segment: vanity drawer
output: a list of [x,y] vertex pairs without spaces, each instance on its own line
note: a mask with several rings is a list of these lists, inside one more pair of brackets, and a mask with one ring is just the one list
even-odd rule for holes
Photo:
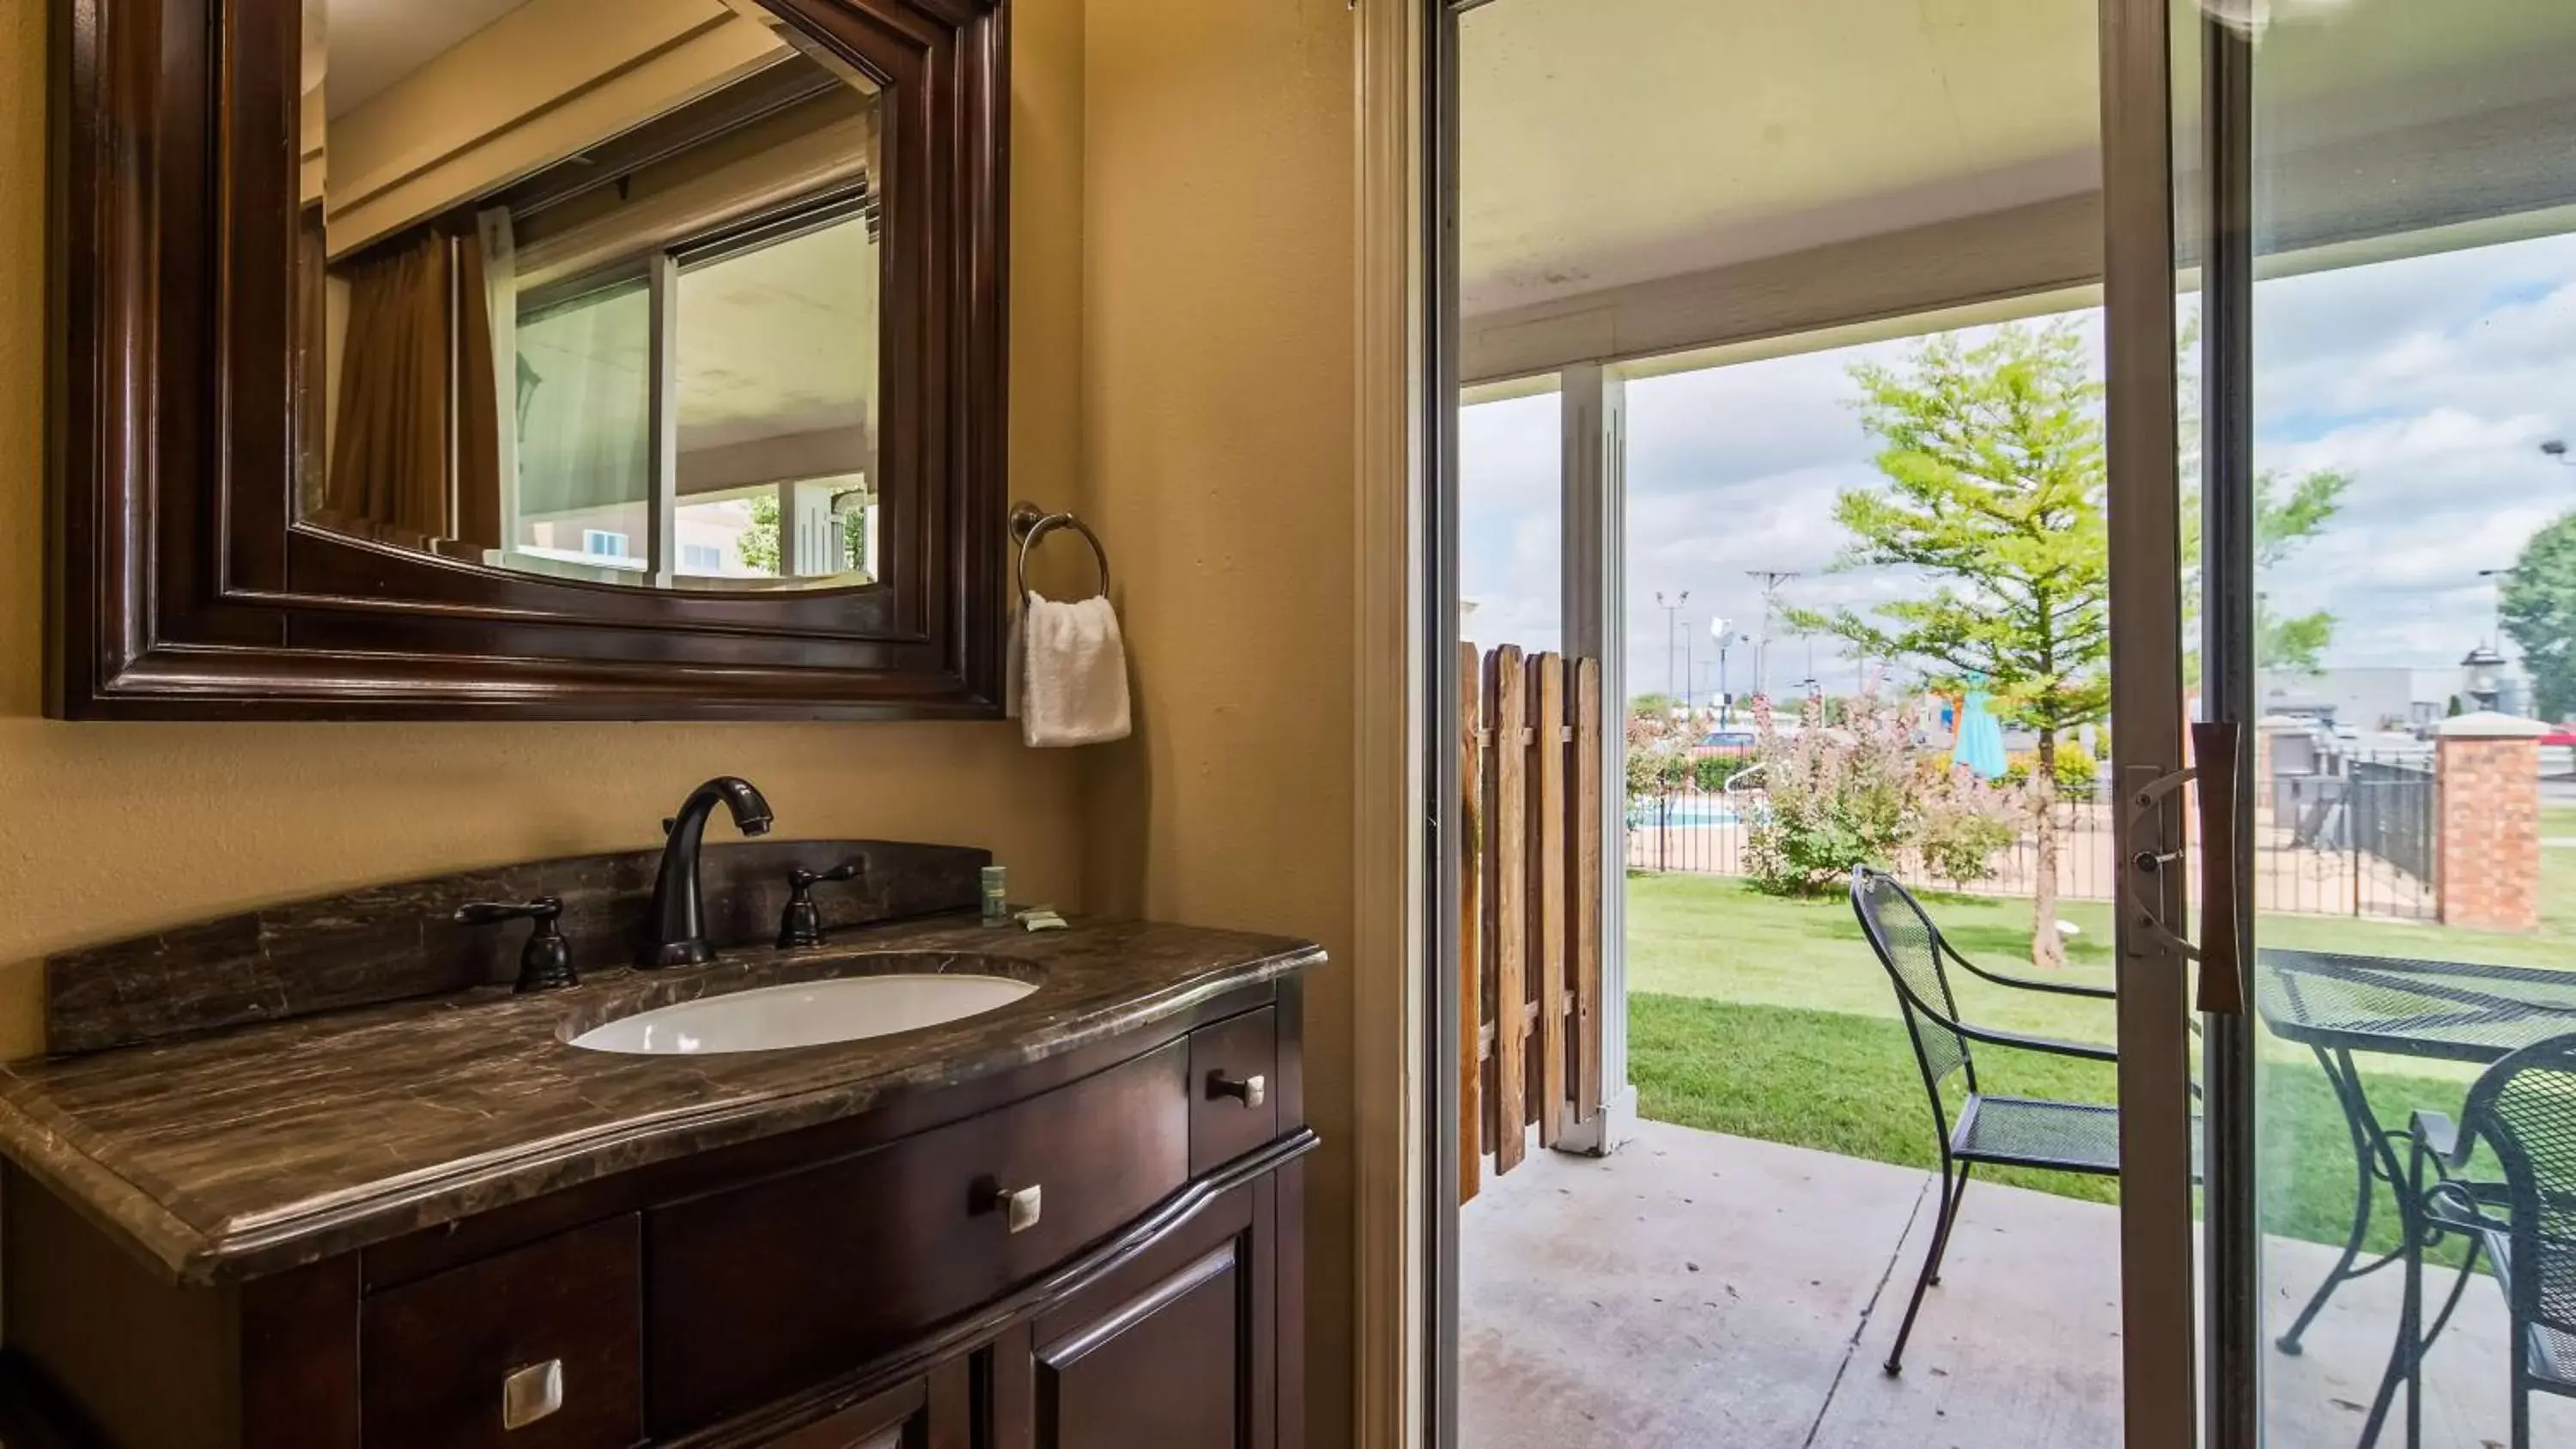
[[1141,1214],[1186,1181],[1190,1156],[1189,1041],[1175,1041],[1142,1057],[1035,1098],[849,1158],[650,1212],[646,1230],[648,1420],[657,1436],[689,1429],[856,1366],[1048,1269]]
[[1190,1038],[1190,1171],[1193,1177],[1270,1143],[1277,1135],[1277,1009],[1264,1007],[1197,1030]]
[[484,1445],[520,1449],[630,1444],[640,1439],[639,1229],[636,1216],[607,1220],[369,1296],[360,1305],[361,1418],[368,1449],[467,1449]]

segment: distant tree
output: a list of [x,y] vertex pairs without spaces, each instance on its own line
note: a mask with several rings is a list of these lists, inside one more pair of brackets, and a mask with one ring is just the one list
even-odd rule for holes
[[2035,732],[2038,765],[2031,794],[2035,853],[2032,960],[2043,968],[2063,965],[2056,896],[2060,840],[2052,808],[2059,734],[2104,716],[2109,700],[2108,566],[2102,395],[2083,335],[2061,320],[2044,326],[2008,325],[1972,346],[1954,334],[1925,339],[1900,366],[1855,365],[1862,426],[1882,445],[1875,461],[1889,487],[1845,489],[1836,500],[1835,516],[1852,537],[1836,567],[1898,566],[1924,579],[1927,592],[1870,610],[1789,611],[1793,627],[1839,636],[1870,657],[1920,661],[1932,689],[1953,693],[1981,680],[2000,719]]
[[737,557],[745,568],[754,572],[774,576],[778,574],[781,555],[780,544],[780,511],[776,497],[771,494],[755,497],[750,504],[751,523],[736,538]]
[[1630,713],[1632,717],[1663,719],[1680,707],[1680,701],[1672,695],[1659,692],[1649,692],[1632,696],[1630,702]]
[[[2254,478],[2254,566],[2258,576],[2287,560],[2323,531],[2340,509],[2342,498],[2352,482],[2351,474],[2320,469],[2300,476],[2286,485],[2278,471],[2265,471]],[[2256,656],[2259,666],[2311,673],[2321,669],[2323,652],[2331,645],[2336,619],[2329,610],[2294,616],[2276,615],[2259,591],[2255,603]],[[2202,598],[2202,513],[2200,489],[2194,485],[2184,492],[2182,525],[2183,597],[2186,641],[2196,634]],[[2199,656],[2196,648],[2186,650],[2187,682],[2197,684]]]
[[[2319,470],[2302,475],[2285,488],[2276,469],[2258,474],[2254,480],[2255,567],[2258,574],[2288,560],[2324,529],[2338,511],[2352,478],[2336,470]],[[2254,605],[2257,665],[2313,673],[2321,667],[2323,653],[2331,644],[2336,619],[2329,610],[2276,618],[2259,591]],[[2181,447],[2178,472],[2187,480],[2199,477],[2201,425],[2197,366],[2199,321],[2195,315],[2181,332],[2178,357]],[[2202,503],[2199,485],[2188,482],[2183,493],[2181,527],[2182,599],[2186,642],[2197,638],[2202,598]],[[2185,647],[2184,664],[2187,685],[2198,686],[2201,655],[2196,647]]]
[[2544,718],[2561,721],[2576,713],[2576,512],[2569,513],[2537,532],[2526,544],[2499,596],[2503,632],[2516,643],[2534,687],[2534,709]]
[[[751,523],[736,539],[737,557],[747,569],[772,576],[780,574],[781,556],[780,508],[775,494],[763,494],[750,500]],[[866,518],[863,510],[853,509],[841,516],[844,550],[843,568],[856,570],[866,556]]]

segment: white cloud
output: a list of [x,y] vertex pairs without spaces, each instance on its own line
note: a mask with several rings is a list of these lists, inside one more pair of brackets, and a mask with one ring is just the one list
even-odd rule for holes
[[[2446,666],[2492,631],[2493,587],[2478,571],[2510,566],[2531,534],[2576,504],[2576,472],[2541,456],[2538,443],[2576,430],[2576,235],[2266,280],[2256,294],[2258,466],[2291,474],[2332,467],[2353,475],[2343,508],[2324,533],[2258,582],[2277,609],[2331,609],[2339,621],[2330,663]],[[1851,408],[1850,363],[1900,357],[1911,344],[1893,342],[1642,380],[1629,386],[1628,665],[1632,690],[1664,687],[1667,619],[1652,595],[1688,589],[1694,655],[1710,656],[1705,624],[1714,612],[1758,633],[1761,595],[1746,569],[1796,570],[1782,597],[1800,605],[1860,605],[1905,593],[1910,581],[1878,571],[1828,572],[1844,539],[1830,512],[1838,490],[1875,484],[1870,445]],[[1462,420],[1468,592],[1482,603],[1477,620],[1543,632],[1552,644],[1556,620],[1556,398],[1470,408]],[[1772,649],[1770,684],[1781,690],[1806,673],[1806,645],[1783,642]],[[1834,650],[1819,647],[1816,667],[1830,688],[1855,674]],[[1730,653],[1730,684],[1750,687],[1749,650]]]

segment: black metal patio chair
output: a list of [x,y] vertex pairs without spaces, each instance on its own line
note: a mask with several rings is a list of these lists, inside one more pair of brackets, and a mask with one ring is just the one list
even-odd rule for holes
[[[2011,988],[2110,1001],[2117,999],[2112,988],[2039,980],[1986,970],[1957,953],[1910,892],[1886,873],[1861,865],[1852,874],[1851,901],[1865,935],[1894,984],[1934,1116],[1940,1159],[1941,1198],[1931,1243],[1885,1369],[1891,1376],[1900,1373],[1902,1356],[1928,1287],[1940,1282],[1940,1269],[1972,1168],[1978,1164],[2039,1168],[2109,1176],[2119,1175],[2118,1109],[2114,1106],[1984,1094],[1980,1086],[1970,1042],[2116,1064],[2116,1049],[1974,1026],[1960,1019],[1944,960],[1988,982]],[[1954,1074],[1964,1081],[1954,1121],[1944,1085]]]
[[[2410,1118],[2410,1195],[2405,1292],[2399,1345],[2365,1434],[2374,1438],[2392,1390],[2401,1375],[2408,1393],[2407,1444],[2421,1441],[2421,1364],[2483,1253],[2508,1304],[2512,1449],[2531,1449],[2530,1400],[2535,1391],[2576,1398],[2576,1033],[2535,1043],[2493,1062],[2472,1086],[2457,1124],[2437,1111],[2419,1110]],[[2421,1331],[2425,1251],[2456,1235],[2469,1245],[2459,1278],[2430,1333]],[[2501,1179],[2479,1180],[2463,1176],[2481,1142],[2493,1154]]]

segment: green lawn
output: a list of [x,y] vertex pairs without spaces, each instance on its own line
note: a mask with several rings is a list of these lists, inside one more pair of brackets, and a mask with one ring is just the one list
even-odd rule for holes
[[2544,839],[2576,839],[2576,805],[2543,805],[2541,809],[2541,833]]
[[[1647,1118],[1929,1168],[1937,1159],[1928,1105],[1890,987],[1843,899],[1787,900],[1761,895],[1737,881],[1682,875],[1631,875],[1628,884],[1631,1073]],[[2301,1047],[2267,1039],[2262,1133],[2267,1222],[2274,1232],[2340,1243],[2351,1209],[2351,1153],[2342,1116],[2313,1058]],[[2576,954],[2576,858],[2547,875],[2543,930],[2528,937],[2472,934],[2428,925],[2265,915],[2257,931],[2263,944],[2557,966]],[[1956,982],[1963,1014],[1982,1025],[2107,1044],[2115,1032],[2109,1003],[2006,990],[1969,979]],[[2029,907],[2026,901],[1935,895],[1925,901],[1955,946],[1982,965],[2028,972]],[[1980,1084],[1995,1093],[2115,1101],[2113,1069],[2102,1064],[1980,1047]],[[2361,1058],[2366,1087],[2385,1123],[2400,1124],[2416,1105],[2455,1111],[2473,1069],[2387,1058]],[[2064,980],[2109,982],[2109,912],[2102,902],[2071,902],[2059,914],[2077,927]],[[2062,1173],[1997,1173],[1997,1179],[2098,1201],[2117,1195],[2112,1181]]]

